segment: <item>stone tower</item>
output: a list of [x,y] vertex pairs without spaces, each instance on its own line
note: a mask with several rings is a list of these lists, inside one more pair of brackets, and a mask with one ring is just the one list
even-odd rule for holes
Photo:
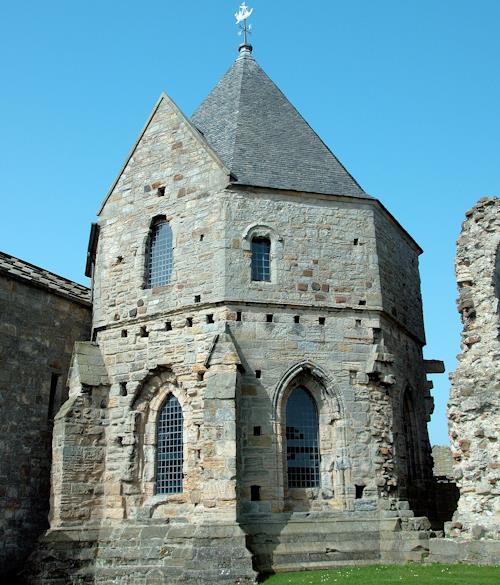
[[254,60],[250,46],[243,45],[233,66],[189,120],[166,95],[162,95],[100,210],[89,247],[88,272],[93,278],[93,339],[75,346],[70,377],[70,398],[58,414],[55,424],[51,527],[36,556],[44,564],[35,581],[49,585],[62,570],[100,584],[253,582],[255,571],[345,563],[355,560],[396,561],[419,559],[426,545],[428,521],[413,516],[428,512],[427,490],[433,474],[426,424],[433,409],[422,351],[425,343],[418,266],[421,249],[378,200],[367,195]]

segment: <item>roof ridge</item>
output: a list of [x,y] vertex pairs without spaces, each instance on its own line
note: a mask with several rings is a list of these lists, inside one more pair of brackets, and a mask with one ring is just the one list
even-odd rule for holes
[[37,288],[41,288],[48,291],[53,294],[63,297],[87,306],[91,306],[91,289],[84,285],[76,282],[58,274],[9,254],[0,251],[0,273],[5,276]]
[[18,261],[24,265],[34,268],[39,271],[47,273],[57,278],[65,281],[69,283],[83,288],[89,291],[91,290],[89,287],[60,275],[47,269],[31,263],[13,255],[0,251],[0,256]]
[[[233,67],[240,61],[242,62],[241,69],[241,77],[239,85],[238,99],[237,104],[238,118],[236,127],[236,131],[234,136],[231,163],[232,164],[235,155],[237,142],[240,135],[238,131],[240,128],[242,119],[241,114],[241,106],[243,94],[242,90],[244,78],[245,76],[246,62],[251,60],[258,66],[257,62],[250,53],[243,52],[237,59]],[[235,179],[238,180],[237,174]]]

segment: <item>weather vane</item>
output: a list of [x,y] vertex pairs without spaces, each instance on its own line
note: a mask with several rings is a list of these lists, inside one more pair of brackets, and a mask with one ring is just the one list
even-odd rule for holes
[[251,34],[252,25],[247,22],[248,18],[250,17],[253,12],[253,8],[247,7],[246,3],[242,1],[239,11],[235,13],[236,23],[240,27],[239,35],[244,35],[244,42],[242,46],[248,46],[248,42],[247,35]]

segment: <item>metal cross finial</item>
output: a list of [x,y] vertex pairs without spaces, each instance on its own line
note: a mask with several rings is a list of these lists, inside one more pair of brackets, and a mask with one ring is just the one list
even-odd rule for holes
[[247,7],[246,3],[242,1],[239,11],[235,13],[236,23],[240,28],[239,35],[244,35],[244,41],[242,46],[248,47],[248,40],[247,36],[251,34],[252,25],[247,23],[248,18],[250,17],[253,12],[253,8]]

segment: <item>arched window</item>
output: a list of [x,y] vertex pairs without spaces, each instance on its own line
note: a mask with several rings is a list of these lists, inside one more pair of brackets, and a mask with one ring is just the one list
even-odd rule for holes
[[183,489],[183,415],[181,405],[175,396],[170,394],[160,411],[157,426],[156,482],[156,493],[161,494],[181,493]]
[[251,242],[251,253],[252,251],[251,263],[252,281],[271,281],[271,272],[270,255],[271,243],[269,238],[263,237],[254,237]]
[[168,284],[171,280],[173,265],[172,230],[165,217],[158,218],[153,221],[147,247],[147,284],[148,288],[154,288]]
[[286,407],[286,434],[287,456],[288,488],[305,488],[318,487],[320,482],[319,422],[317,409],[314,399],[304,387],[300,386],[293,390],[288,399]]

